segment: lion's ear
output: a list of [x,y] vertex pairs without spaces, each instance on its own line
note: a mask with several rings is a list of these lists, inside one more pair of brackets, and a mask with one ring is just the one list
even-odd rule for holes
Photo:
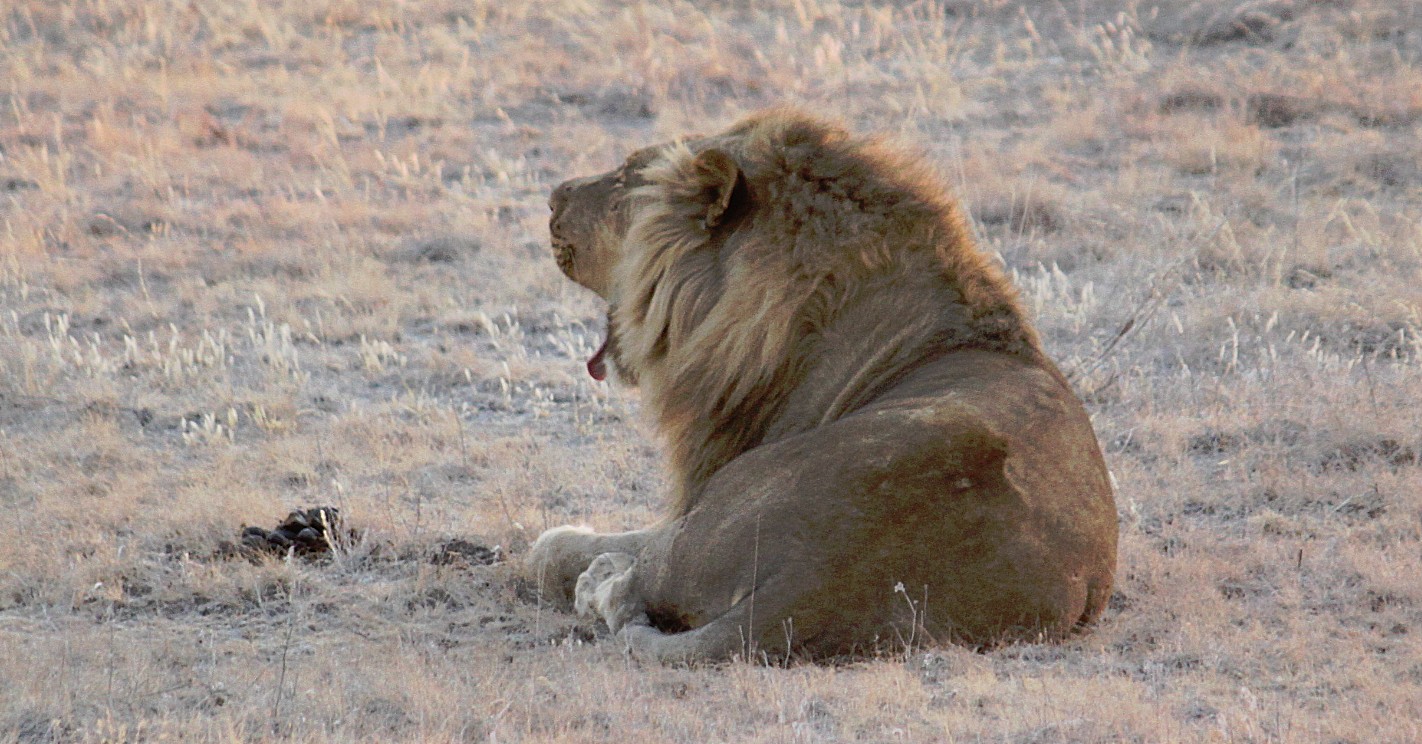
[[703,227],[709,230],[720,224],[727,212],[731,209],[733,200],[742,181],[741,170],[733,158],[723,150],[712,148],[697,155],[693,163],[694,172],[701,185],[706,210],[703,220]]

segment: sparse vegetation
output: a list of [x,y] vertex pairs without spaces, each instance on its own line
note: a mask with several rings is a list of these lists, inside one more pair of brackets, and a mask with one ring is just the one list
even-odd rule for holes
[[[822,1],[676,3],[279,0],[275,2],[19,0],[0,9],[0,741],[604,741],[1422,741],[1422,411],[1422,5],[1381,0],[1046,4]],[[1098,629],[1064,645],[922,651],[841,667],[634,668],[588,623],[539,608],[500,566],[459,558],[483,546],[516,556],[542,528],[579,520],[609,530],[654,520],[662,489],[656,452],[637,420],[635,394],[589,380],[582,364],[600,342],[600,308],[556,270],[546,243],[547,191],[565,177],[601,170],[636,148],[786,100],[833,111],[859,127],[916,142],[971,209],[978,237],[1019,279],[1049,348],[1087,399],[1117,484],[1123,535],[1117,595]],[[322,561],[224,558],[218,543],[313,504],[333,504],[361,536]]]

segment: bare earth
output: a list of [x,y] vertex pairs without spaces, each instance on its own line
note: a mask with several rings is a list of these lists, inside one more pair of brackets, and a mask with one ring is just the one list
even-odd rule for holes
[[[485,3],[474,0],[13,0],[0,9],[0,741],[567,741],[1422,742],[1422,322],[1422,2],[1397,0],[1006,3],[1002,2],[727,1],[634,6],[605,0]],[[976,652],[918,649],[838,668],[737,663],[708,669],[642,668],[626,660],[598,626],[540,608],[482,546],[516,558],[542,528],[572,521],[618,530],[654,520],[661,500],[657,450],[632,393],[589,380],[582,365],[601,341],[600,306],[557,272],[547,245],[547,192],[562,179],[611,167],[627,150],[792,101],[917,145],[969,206],[979,240],[1016,275],[1051,350],[1088,403],[1118,487],[1122,540],[1118,590],[1096,631],[1065,644]],[[292,509],[335,505],[358,535],[321,560],[233,555],[243,524],[272,528]]]

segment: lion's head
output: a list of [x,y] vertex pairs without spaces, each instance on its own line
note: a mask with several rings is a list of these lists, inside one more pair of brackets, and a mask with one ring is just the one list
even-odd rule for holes
[[555,189],[550,198],[550,237],[557,265],[564,274],[609,302],[608,331],[603,344],[587,364],[589,374],[599,380],[605,379],[609,362],[624,382],[636,384],[636,368],[620,363],[616,343],[616,335],[611,328],[614,291],[614,270],[624,252],[623,247],[634,213],[632,195],[648,181],[642,176],[643,169],[660,155],[660,147],[650,147],[636,151],[617,168],[602,174],[566,181]]
[[588,363],[589,372],[601,380],[609,360],[622,379],[642,387],[645,403],[666,439],[678,489],[672,512],[681,515],[694,503],[700,485],[716,470],[772,433],[778,438],[846,415],[915,364],[947,351],[968,346],[1028,355],[1041,353],[1009,284],[997,267],[973,247],[960,211],[933,175],[911,156],[795,110],[782,109],[756,115],[720,134],[639,150],[612,172],[565,182],[552,193],[550,232],[562,272],[608,301],[608,340]]

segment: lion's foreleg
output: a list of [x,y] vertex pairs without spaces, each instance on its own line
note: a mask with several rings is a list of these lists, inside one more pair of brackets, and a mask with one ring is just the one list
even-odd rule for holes
[[580,615],[601,617],[614,634],[630,623],[646,624],[645,606],[640,596],[635,593],[634,584],[637,561],[633,556],[623,553],[605,553],[594,559],[585,572],[578,578],[575,595],[575,608]]
[[573,602],[578,579],[597,557],[605,553],[622,553],[633,557],[640,552],[652,533],[650,530],[604,534],[596,533],[586,527],[564,526],[547,530],[534,542],[524,560],[523,575],[538,588],[541,597],[566,607]]

